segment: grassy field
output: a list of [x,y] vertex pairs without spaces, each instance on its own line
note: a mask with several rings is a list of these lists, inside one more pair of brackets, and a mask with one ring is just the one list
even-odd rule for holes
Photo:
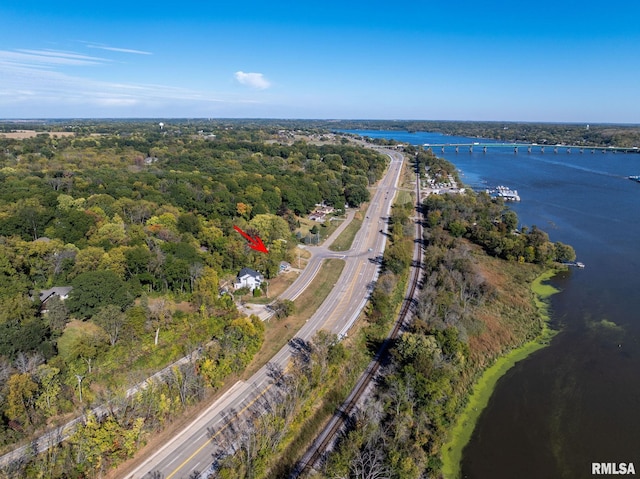
[[363,222],[362,213],[358,211],[350,223],[334,241],[328,248],[332,251],[346,251],[350,249],[354,239]]
[[474,386],[468,402],[464,410],[460,415],[450,433],[448,442],[443,445],[441,457],[443,462],[442,472],[445,479],[457,479],[460,475],[460,466],[464,447],[468,444],[478,419],[482,411],[487,405],[498,380],[514,365],[534,352],[544,347],[556,333],[546,326],[549,316],[546,299],[558,290],[543,282],[551,278],[557,271],[549,270],[536,278],[531,285],[531,289],[535,294],[535,302],[545,323],[542,333],[535,339],[499,358],[488,368],[484,372]]
[[408,203],[415,203],[415,198],[414,200],[415,195],[413,194],[413,190],[411,191],[403,190],[399,190],[397,194],[396,200],[395,203],[402,205]]
[[[335,216],[337,217],[332,217],[330,221],[325,221],[324,223],[320,223],[310,220],[307,218],[299,218],[299,222],[300,226],[296,229],[295,234],[300,233],[303,238],[310,234],[311,229],[315,226],[317,226],[319,231],[319,238],[320,242],[324,241],[329,236],[338,228],[345,218],[344,216]],[[315,239],[313,243],[315,245]]]

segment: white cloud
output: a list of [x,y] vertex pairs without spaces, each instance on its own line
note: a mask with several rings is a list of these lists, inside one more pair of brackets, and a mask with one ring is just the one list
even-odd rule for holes
[[79,54],[77,53],[52,50],[35,50],[22,49],[14,51],[0,50],[0,63],[12,63],[15,65],[43,66],[48,67],[52,65],[72,65],[76,66],[85,65],[95,65],[110,62],[107,59]]
[[99,49],[109,51],[124,53],[136,54],[141,55],[152,55],[152,53],[150,52],[139,50],[126,48],[112,47],[104,45],[96,44],[87,44],[87,48]]
[[260,89],[260,90],[269,88],[271,84],[264,76],[262,73],[246,73],[242,71],[235,72],[235,78],[239,83],[250,87],[256,89]]

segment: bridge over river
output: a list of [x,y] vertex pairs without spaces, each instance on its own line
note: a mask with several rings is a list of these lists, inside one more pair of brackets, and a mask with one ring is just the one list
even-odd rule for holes
[[525,150],[529,153],[535,150],[545,154],[545,151],[556,153],[563,152],[570,153],[574,152],[583,153],[588,152],[593,153],[600,152],[605,153],[609,152],[614,153],[620,152],[625,153],[640,153],[639,147],[616,147],[610,146],[606,147],[600,146],[568,145],[564,145],[558,144],[554,145],[533,143],[499,142],[490,142],[488,143],[475,142],[471,143],[446,143],[432,144],[426,143],[422,145],[425,149],[438,150],[444,153],[446,149],[455,149],[456,154],[462,149],[473,153],[474,149],[481,150],[486,153],[489,148],[512,149],[516,154],[521,150]]

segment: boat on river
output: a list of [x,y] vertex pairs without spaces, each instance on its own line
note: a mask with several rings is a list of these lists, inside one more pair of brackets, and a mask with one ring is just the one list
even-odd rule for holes
[[632,176],[629,176],[628,179],[635,181],[640,183],[640,175],[636,175]]
[[495,187],[494,189],[487,189],[486,191],[491,197],[496,198],[502,198],[506,201],[520,201],[520,197],[518,194],[517,190],[513,190],[503,185]]
[[585,264],[581,262],[577,261],[572,261],[570,262],[566,262],[562,263],[563,265],[575,267],[580,268],[584,268],[585,266]]

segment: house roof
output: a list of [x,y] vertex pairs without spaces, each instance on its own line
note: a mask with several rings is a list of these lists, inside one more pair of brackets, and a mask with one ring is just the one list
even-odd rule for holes
[[246,267],[242,268],[238,275],[238,278],[241,278],[245,276],[249,276],[262,280],[263,276],[258,272],[250,268]]
[[72,286],[66,286],[62,287],[53,287],[49,289],[39,291],[39,297],[41,302],[45,302],[48,299],[55,295],[62,296],[67,296],[73,288]]

